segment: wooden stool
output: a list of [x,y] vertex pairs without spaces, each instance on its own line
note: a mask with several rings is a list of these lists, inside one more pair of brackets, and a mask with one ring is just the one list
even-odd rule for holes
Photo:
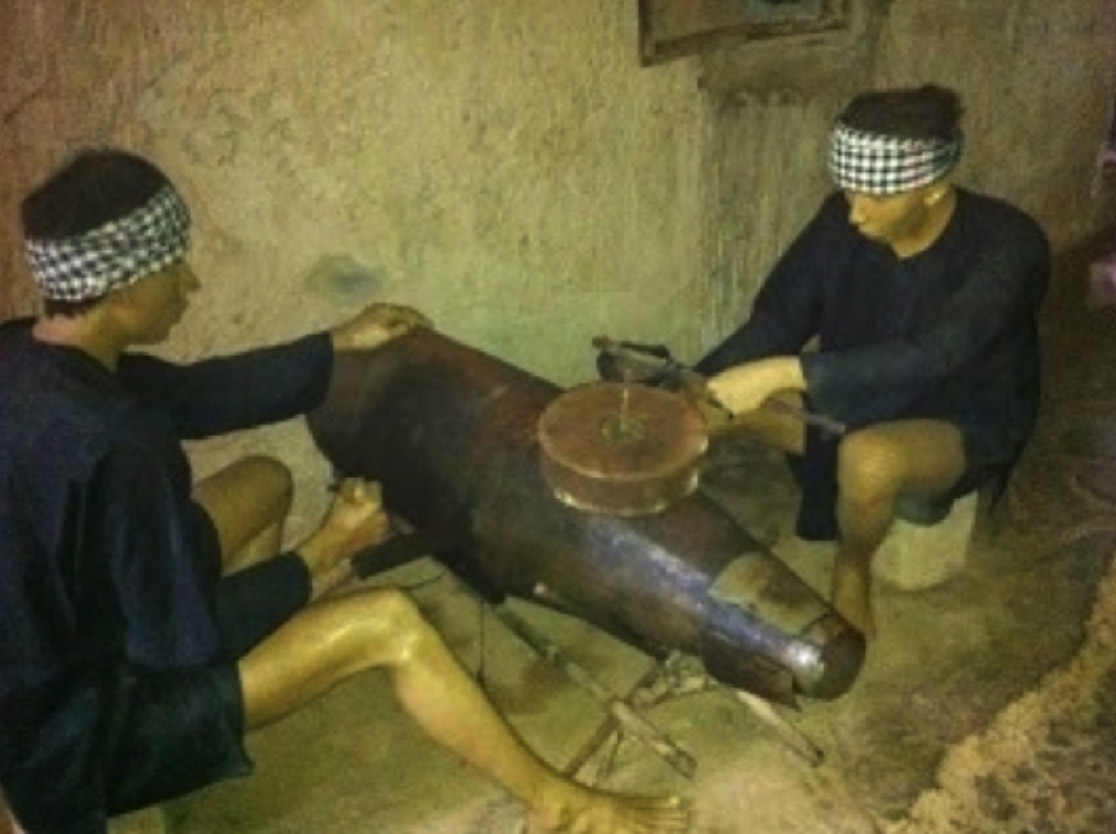
[[875,555],[873,561],[873,574],[901,590],[920,590],[938,585],[958,574],[963,569],[978,510],[979,492],[975,491],[955,500],[945,519],[929,524],[919,523],[897,518],[884,542]]

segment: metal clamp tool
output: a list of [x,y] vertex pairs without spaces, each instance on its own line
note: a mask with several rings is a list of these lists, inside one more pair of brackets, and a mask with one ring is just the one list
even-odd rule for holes
[[[597,336],[592,341],[593,347],[598,350],[598,369],[603,373],[618,373],[621,380],[649,381],[653,384],[666,383],[693,396],[698,396],[715,405],[720,406],[708,393],[704,376],[671,356],[668,349],[661,345],[649,345],[615,340],[605,336]],[[845,423],[811,412],[798,406],[776,398],[770,398],[762,404],[765,409],[789,415],[833,435],[843,435],[846,431]]]

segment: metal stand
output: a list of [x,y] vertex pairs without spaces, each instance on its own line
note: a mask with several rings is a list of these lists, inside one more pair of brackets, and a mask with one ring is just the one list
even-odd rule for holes
[[498,606],[491,609],[496,617],[516,636],[540,655],[559,668],[574,683],[587,692],[604,707],[623,729],[652,750],[684,777],[691,779],[696,769],[696,761],[628,702],[613,693],[586,670],[567,656],[520,617],[505,606]]
[[812,767],[820,764],[824,759],[824,753],[818,745],[781,715],[772,703],[752,693],[724,686],[709,677],[696,659],[676,654],[670,656],[659,666],[657,678],[634,696],[640,705],[647,706],[680,696],[708,691],[722,692],[745,706],[790,749]]
[[[807,735],[787,721],[771,703],[751,693],[723,686],[701,672],[681,672],[681,656],[671,656],[655,669],[651,678],[640,686],[630,699],[620,698],[505,605],[489,609],[511,633],[562,671],[570,680],[588,693],[606,709],[618,728],[649,748],[687,779],[693,778],[697,765],[696,760],[642,714],[640,708],[654,705],[672,697],[708,690],[723,692],[745,706],[793,752],[813,768],[824,761],[824,752]],[[611,732],[597,735],[589,753],[608,741]],[[577,758],[578,767],[589,757],[584,754]]]
[[824,753],[815,743],[778,713],[773,704],[753,694],[739,690],[729,690],[735,698],[748,707],[757,718],[776,733],[780,740],[808,764],[813,767],[820,765],[824,758]]

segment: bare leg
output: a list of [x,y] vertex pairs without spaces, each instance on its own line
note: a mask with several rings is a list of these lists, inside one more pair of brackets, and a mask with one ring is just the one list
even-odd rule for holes
[[941,420],[909,420],[875,425],[850,434],[842,440],[839,452],[837,516],[840,538],[833,571],[833,604],[838,612],[870,638],[876,633],[871,601],[871,558],[882,543],[893,521],[896,498],[905,491],[931,495],[947,491],[964,473],[965,461],[962,436],[956,427]]
[[226,572],[233,572],[276,555],[282,544],[283,528],[292,503],[293,487],[290,471],[281,463],[265,456],[251,456],[238,461],[195,484],[193,498],[206,509],[218,532]]
[[[205,508],[216,528],[221,548],[224,571],[226,575],[242,570],[277,555],[283,545],[284,527],[293,500],[293,482],[290,472],[283,463],[265,456],[250,456],[235,462],[194,485],[193,499]],[[329,570],[313,574],[311,598],[316,599],[352,576],[351,568],[346,560]]]
[[245,701],[246,726],[253,730],[278,719],[325,692],[344,679],[366,669],[384,667],[391,676],[396,695],[407,712],[431,738],[496,781],[530,808],[534,821],[546,830],[566,830],[592,834],[644,834],[688,831],[688,811],[675,800],[650,800],[618,797],[594,791],[565,779],[529,750],[497,712],[470,676],[461,668],[440,637],[404,593],[393,590],[366,591],[310,606],[251,652],[240,663]]
[[0,794],[0,834],[23,834],[22,830],[16,822],[13,817],[2,794]]

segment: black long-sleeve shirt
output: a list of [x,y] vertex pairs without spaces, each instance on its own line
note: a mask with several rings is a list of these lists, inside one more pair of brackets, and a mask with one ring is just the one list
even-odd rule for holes
[[[191,498],[192,477],[181,441],[282,420],[309,411],[324,399],[332,367],[332,348],[327,333],[230,357],[179,366],[150,356],[125,354],[114,374],[77,349],[41,343],[31,336],[29,320],[0,326],[0,748],[0,763],[18,764],[18,757],[35,754],[35,727],[5,725],[2,716],[9,711],[42,713],[25,707],[48,693],[70,717],[51,715],[70,725],[76,739],[93,732],[99,718],[95,701],[67,698],[66,691],[82,691],[104,666],[123,661],[153,670],[170,670],[233,661],[241,647],[226,645],[221,626],[223,596],[243,593],[245,582],[222,582],[219,544],[211,520]],[[289,554],[256,567],[258,586],[279,594],[271,613],[277,623],[306,602],[310,579],[300,560]]]
[[[900,418],[926,417],[950,420],[963,431],[969,466],[1008,465],[1017,457],[1038,415],[1040,362],[1036,317],[1049,281],[1049,247],[1043,231],[1028,215],[1000,200],[958,188],[955,211],[944,231],[928,249],[902,259],[887,246],[867,239],[847,221],[848,206],[841,192],[832,193],[783,255],[759,291],[747,321],[696,364],[707,375],[759,358],[800,353],[810,407],[854,428]],[[815,338],[817,349],[801,352]]]
[[953,419],[965,430],[980,432],[1005,453],[1016,450],[1030,429],[1038,408],[1039,362],[1036,315],[1049,281],[1049,251],[1044,233],[1026,214],[999,200],[959,189],[956,210],[942,235],[928,249],[910,258],[899,258],[887,246],[867,240],[847,220],[847,206],[841,194],[832,194],[782,257],[758,293],[749,320],[696,365],[706,375],[761,357],[797,354],[816,336],[818,351],[801,354],[808,395],[815,409],[855,427],[912,415]]

